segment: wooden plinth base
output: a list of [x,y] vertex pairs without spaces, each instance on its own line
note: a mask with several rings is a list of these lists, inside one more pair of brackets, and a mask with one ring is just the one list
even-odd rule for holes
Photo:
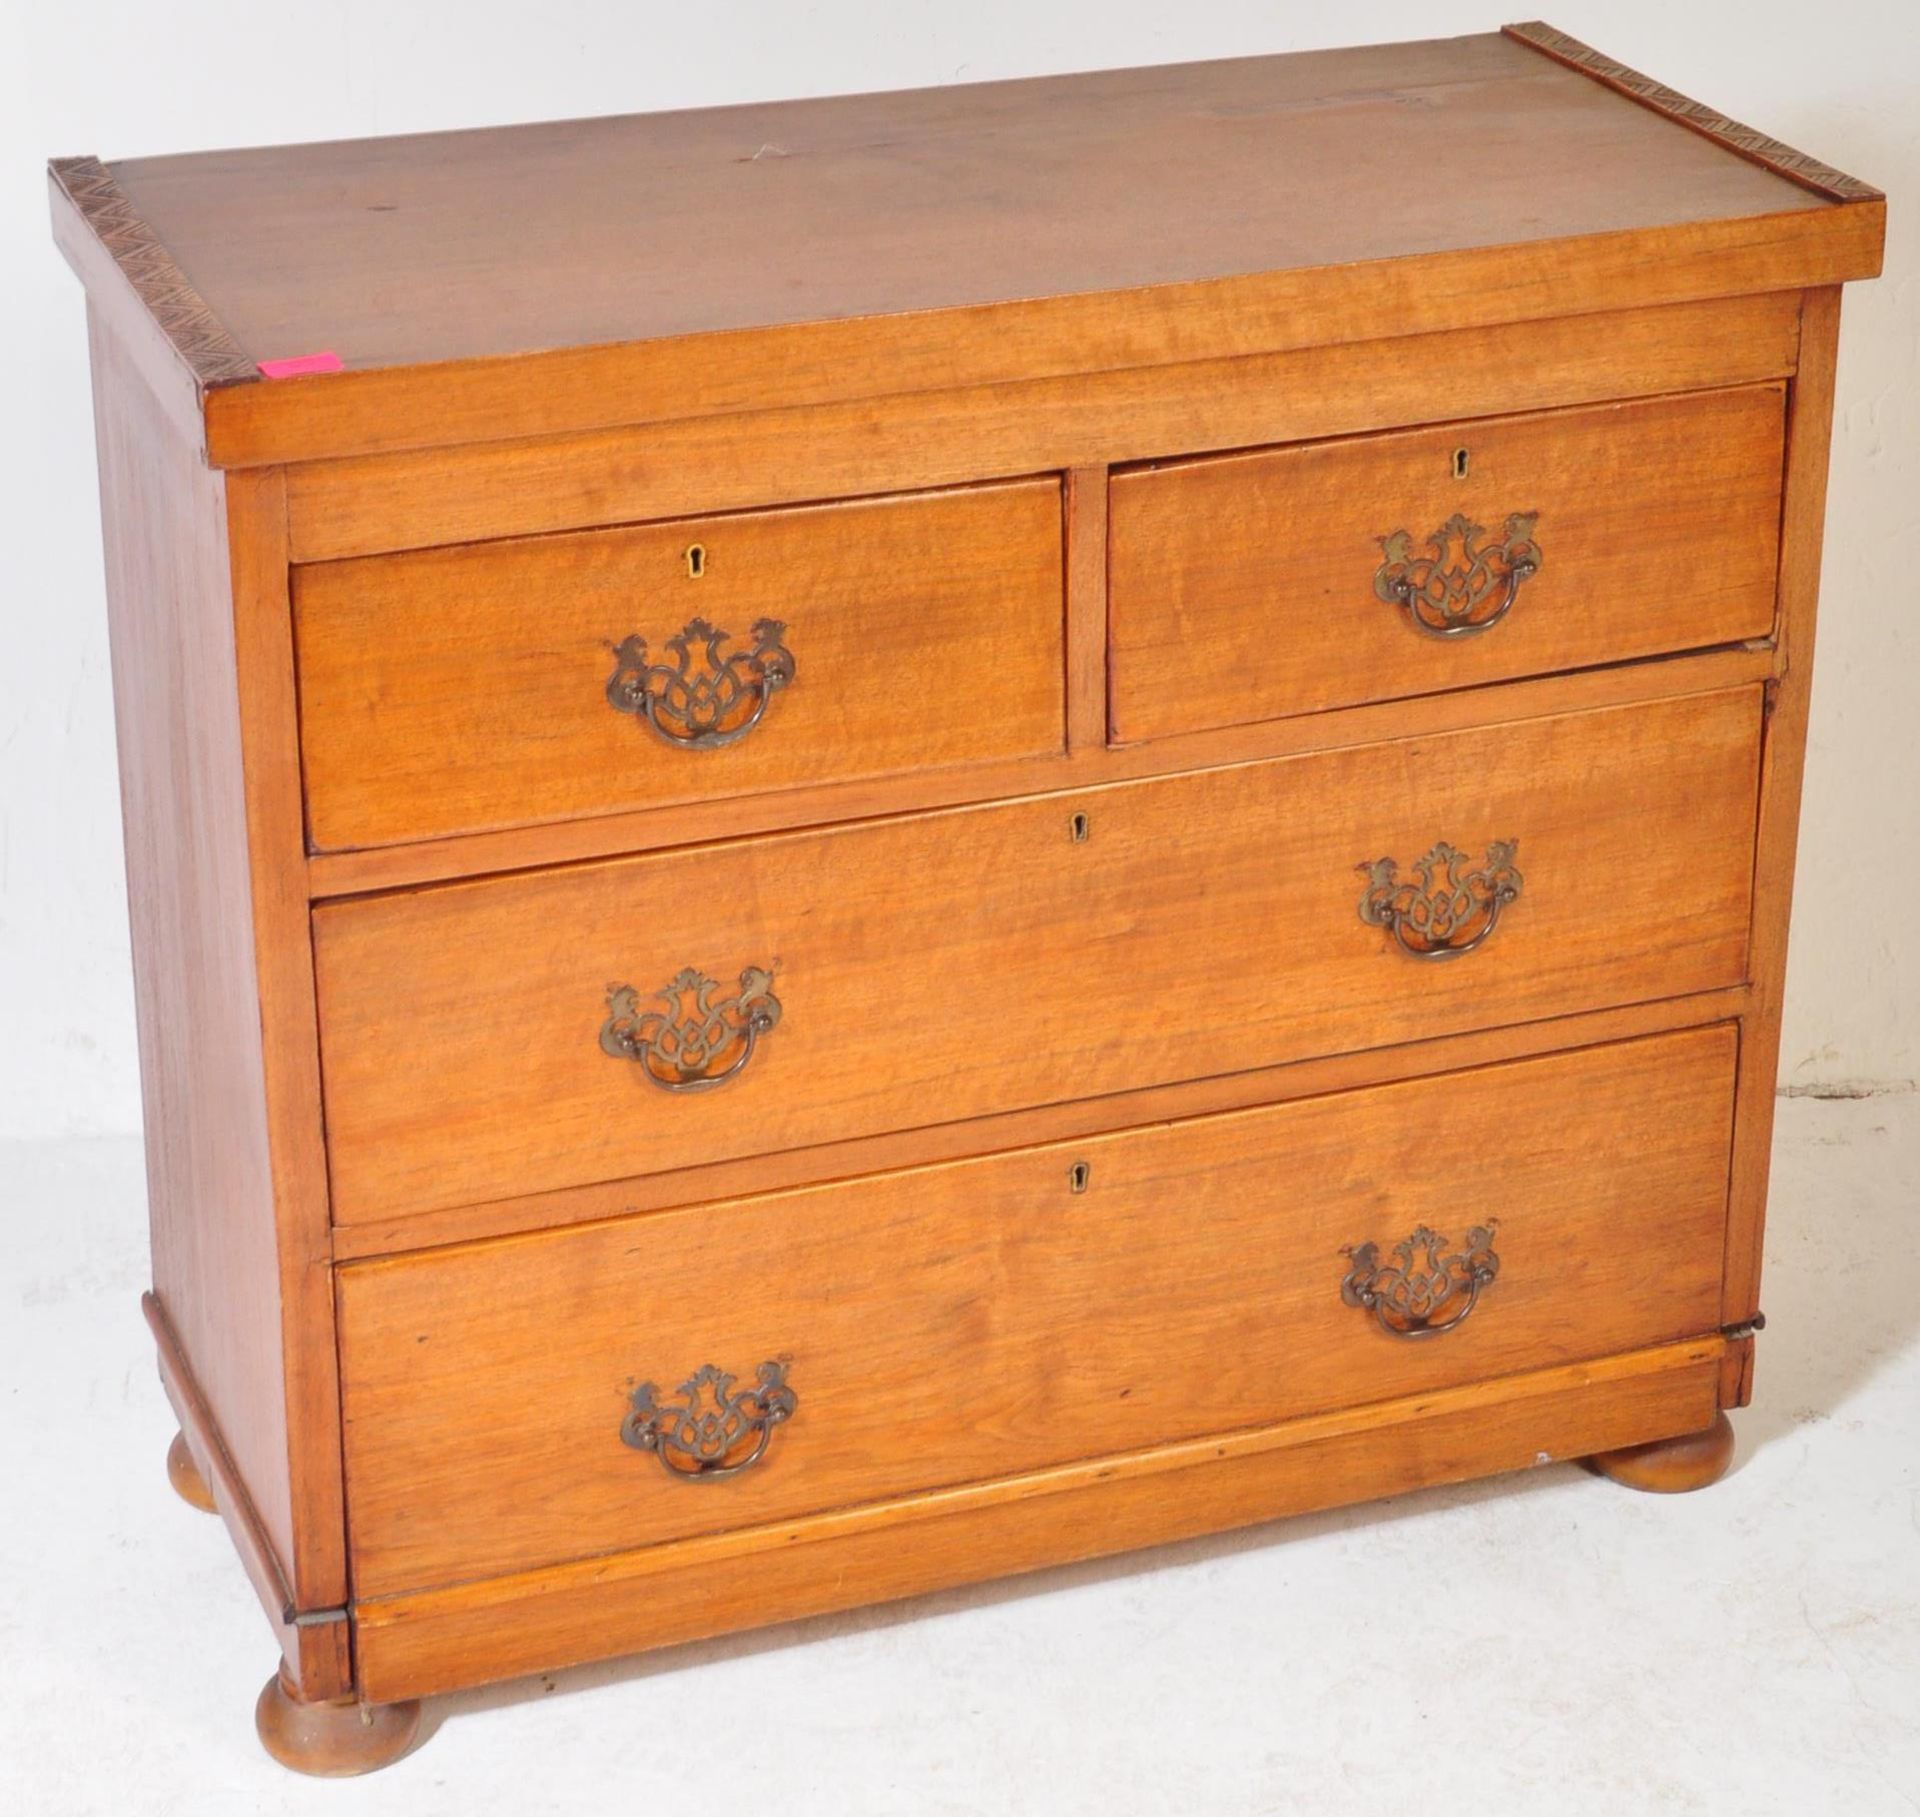
[[420,1720],[420,1703],[411,1701],[369,1706],[350,1698],[332,1702],[301,1703],[278,1672],[263,1688],[256,1706],[256,1728],[263,1746],[276,1761],[294,1771],[313,1776],[342,1777],[367,1773],[395,1762],[415,1744]]
[[169,1483],[182,1500],[195,1509],[210,1513],[215,1511],[215,1503],[204,1477],[190,1451],[184,1433],[176,1433],[167,1453],[166,1467]]
[[1626,1486],[1653,1493],[1679,1493],[1704,1488],[1718,1481],[1728,1470],[1734,1451],[1734,1430],[1723,1411],[1705,1431],[1597,1454],[1584,1460],[1591,1470]]

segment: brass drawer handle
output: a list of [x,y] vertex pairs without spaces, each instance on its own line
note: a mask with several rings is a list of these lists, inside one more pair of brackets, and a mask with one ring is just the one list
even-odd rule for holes
[[607,994],[608,1015],[600,1033],[600,1046],[610,1056],[637,1062],[645,1079],[667,1091],[694,1092],[715,1089],[740,1072],[752,1058],[760,1038],[778,1023],[783,1008],[771,988],[771,972],[751,966],[741,972],[737,993],[716,1001],[719,982],[688,967],[653,996],[663,1008],[642,1011],[640,994],[630,985],[611,985]]
[[1469,856],[1442,840],[1413,866],[1419,881],[1399,879],[1396,861],[1388,856],[1356,867],[1369,881],[1358,906],[1362,922],[1390,929],[1403,952],[1424,960],[1447,960],[1473,951],[1492,935],[1504,907],[1520,897],[1523,879],[1513,864],[1517,840],[1491,842],[1484,862],[1468,871]]
[[1523,581],[1540,570],[1544,557],[1532,534],[1539,513],[1517,513],[1506,518],[1502,543],[1492,547],[1479,546],[1486,530],[1462,514],[1455,514],[1427,540],[1431,554],[1415,557],[1411,535],[1403,528],[1379,540],[1385,559],[1374,576],[1376,597],[1402,608],[1411,627],[1437,639],[1480,635],[1497,625],[1513,606]]
[[721,655],[730,634],[696,617],[664,645],[673,662],[649,662],[646,639],[633,634],[613,648],[616,666],[606,685],[607,700],[617,710],[643,719],[663,741],[684,749],[714,749],[738,742],[758,725],[774,695],[795,680],[796,662],[784,645],[785,624],[764,618],[752,624],[752,645]]
[[1469,1230],[1461,1251],[1445,1254],[1449,1239],[1422,1224],[1394,1248],[1397,1266],[1380,1266],[1378,1245],[1371,1241],[1342,1251],[1352,1264],[1340,1287],[1343,1304],[1372,1311],[1382,1329],[1395,1338],[1418,1340],[1435,1337],[1458,1327],[1471,1315],[1483,1291],[1496,1278],[1501,1263],[1492,1245],[1497,1219]]
[[623,1442],[634,1449],[656,1453],[668,1475],[683,1481],[709,1481],[737,1475],[755,1464],[766,1452],[774,1428],[788,1420],[797,1409],[797,1396],[786,1380],[786,1362],[772,1359],[759,1365],[753,1387],[735,1390],[735,1377],[708,1363],[677,1389],[678,1400],[662,1405],[655,1384],[647,1381],[634,1390],[619,1434]]

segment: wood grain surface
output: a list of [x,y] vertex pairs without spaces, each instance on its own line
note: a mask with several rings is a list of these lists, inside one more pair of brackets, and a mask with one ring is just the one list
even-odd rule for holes
[[[341,1334],[354,1578],[361,1597],[489,1575],[1325,1411],[1702,1334],[1717,1325],[1736,1034],[1724,1026],[805,1191],[357,1266],[341,1272]],[[727,1482],[688,1484],[618,1437],[635,1381],[656,1382],[663,1405],[708,1362],[750,1383],[763,1359],[787,1359],[799,1407],[757,1463]],[[1393,1338],[1340,1295],[1352,1248],[1373,1241],[1390,1267],[1394,1245],[1431,1223],[1457,1252],[1472,1226],[1493,1217],[1500,1272],[1461,1327],[1421,1342]]]
[[[1743,979],[1761,698],[1745,689],[1025,801],[320,906],[314,918],[335,1220],[350,1222],[746,1155],[1730,984]],[[730,987],[746,966],[768,968],[786,1014],[727,1089],[685,1096],[657,1089],[598,1044],[613,981],[650,995],[689,965]],[[1483,855],[1490,840],[1517,839],[1526,892],[1482,951],[1454,963],[1418,963],[1358,916],[1362,865],[1387,854],[1409,867],[1441,838]],[[1088,838],[1073,840],[1072,814],[1088,816]]]
[[[310,837],[318,849],[357,847],[1062,750],[1064,746],[1062,488],[1053,477],[1011,485],[713,518],[295,569],[294,583]],[[615,645],[641,635],[651,664],[675,665],[668,642],[696,619],[729,634],[718,659],[754,649],[754,626],[771,619],[793,661],[793,680],[768,698],[763,719],[735,743],[705,750],[670,743],[640,718],[608,704]],[[716,669],[696,635],[687,656],[695,680]]]
[[211,1508],[224,1522],[243,1570],[257,1597],[290,1681],[325,1695],[337,1694],[352,1682],[350,1623],[343,1602],[332,1606],[333,1620],[301,1622],[283,1551],[267,1533],[252,1496],[223,1437],[222,1426],[196,1380],[173,1327],[154,1292],[142,1295],[141,1307],[155,1344],[162,1388],[180,1426],[165,1461],[170,1484],[184,1496],[188,1493],[174,1473],[182,1450],[202,1497],[191,1505]]
[[205,398],[208,447],[220,465],[270,464],[1070,374],[1840,281],[1878,270],[1885,202],[1863,187],[1836,202],[1522,44],[1490,36],[904,93],[116,163],[109,171],[142,225],[252,360],[329,351],[343,372],[213,389]]
[[930,391],[908,387],[871,399],[778,409],[763,396],[721,419],[692,418],[588,435],[552,435],[497,444],[312,462],[288,470],[290,536],[297,561],[332,559],[447,543],[988,479],[1332,436],[1487,414],[1488,410],[1524,411],[1781,379],[1795,368],[1800,297],[1775,291],[1654,308],[1627,294],[1607,314],[1418,332],[1409,323],[1384,324],[1379,339],[1223,358],[1179,358],[1159,365]]
[[1483,729],[1528,719],[1715,691],[1773,679],[1778,665],[1771,639],[1753,643],[1431,695],[1414,702],[1391,701],[1169,737],[1131,746],[1082,745],[1065,753],[1001,763],[965,764],[903,776],[803,787],[768,795],[734,797],[389,847],[312,854],[307,862],[309,889],[316,900],[364,894],[457,878],[530,869],[731,838],[1077,789],[1379,742],[1407,733]]
[[1569,66],[1769,170],[1786,177],[1829,199],[1846,201],[1882,198],[1879,189],[1683,94],[1539,20],[1503,26],[1503,33]]
[[1250,1108],[1601,1044],[1738,1018],[1746,1008],[1751,988],[1745,984],[1465,1033],[1418,1038],[1393,1045],[1024,1109],[955,1122],[467,1205],[336,1226],[330,1244],[336,1261],[357,1260],[847,1179],[866,1174],[1109,1134],[1136,1126]]
[[155,1293],[201,1416],[201,1446],[237,1486],[221,1506],[242,1547],[270,1558],[256,1573],[294,1674],[318,1696],[338,1691],[346,1669],[344,1638],[296,1634],[282,1611],[343,1604],[346,1591],[325,1178],[319,1123],[318,1076],[286,610],[283,496],[273,476],[227,479],[201,465],[115,334],[96,315],[91,338]]
[[1780,562],[1780,634],[1783,669],[1772,691],[1761,775],[1753,914],[1754,1004],[1744,1023],[1731,1193],[1725,1322],[1746,1321],[1759,1310],[1763,1235],[1779,1074],[1779,1050],[1819,595],[1841,299],[1838,288],[1811,293],[1806,297],[1803,361],[1792,391]]
[[[160,241],[256,360],[331,349],[352,369],[423,364],[754,327],[931,311],[1749,216],[1821,211],[1820,200],[1510,41],[1491,35],[1031,80],[118,162],[112,172]],[[1422,181],[1404,180],[1407,135],[1417,132]]]
[[279,1293],[227,547],[224,479],[199,466],[170,431],[150,393],[114,340],[96,322],[92,348],[109,608],[156,1293],[279,1556],[293,1552]]
[[[149,1315],[187,1450],[235,1538],[302,1708],[402,1698],[1567,1456],[1724,1457],[1720,1409],[1749,1395],[1842,282],[1880,269],[1880,192],[1546,27],[1398,46],[404,138],[51,167],[54,238],[88,289],[154,1259]],[[637,636],[656,657],[697,619],[745,642],[776,620],[796,673],[745,739],[688,753],[607,703],[615,646]],[[751,1471],[691,1487],[618,1436],[634,1388],[784,1361],[799,1407]],[[1544,558],[1485,637],[1431,643],[1373,594],[1386,536],[1426,542],[1457,511],[1494,539],[1522,516]],[[755,971],[782,1007],[724,1090],[671,1092],[606,1042],[610,1006],[704,974],[723,995]],[[1339,1294],[1352,1247],[1493,1218],[1501,1271],[1458,1331],[1402,1343]],[[1405,878],[1443,840],[1477,861],[1506,840],[1523,881],[1484,948],[1424,964],[1358,912],[1373,861]],[[267,381],[256,362],[324,351],[342,371]]]
[[[1784,388],[1778,385],[1515,418],[1491,417],[1417,431],[1131,468],[1113,476],[1110,537],[1112,729],[1123,742],[1760,637],[1772,631],[1784,429]],[[1473,550],[1500,550],[1515,514],[1541,559],[1502,620],[1471,636],[1426,636],[1374,588],[1386,537],[1405,531],[1413,556],[1461,569],[1471,558],[1463,541],[1442,532],[1459,515],[1477,527]],[[1489,567],[1496,602],[1507,565],[1496,555]]]
[[1714,1337],[1231,1434],[737,1532],[730,1532],[434,1591],[368,1600],[356,1608],[356,1660],[366,1696],[404,1698],[1019,1572],[1437,1484],[1533,1467],[1705,1427],[1714,1419],[1722,1340]]

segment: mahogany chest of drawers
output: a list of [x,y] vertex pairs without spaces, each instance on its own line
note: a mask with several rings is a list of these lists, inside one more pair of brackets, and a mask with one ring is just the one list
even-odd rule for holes
[[55,230],[89,297],[148,1146],[155,1340],[179,1426],[174,1483],[225,1518],[279,1640],[260,1733],[290,1766],[359,1771],[407,1746],[422,1694],[1448,1480],[1573,1458],[1646,1488],[1711,1482],[1748,1394],[1841,284],[1878,270],[1884,202],[1873,190],[1536,25],[1452,41],[797,104],[51,170]]

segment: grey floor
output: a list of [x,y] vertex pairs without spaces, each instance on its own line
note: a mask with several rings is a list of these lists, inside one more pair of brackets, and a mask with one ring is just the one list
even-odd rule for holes
[[172,1499],[161,1472],[170,1427],[136,1302],[146,1277],[138,1147],[128,1139],[0,1149],[0,1817],[242,1813],[765,1814],[788,1817],[1025,1812],[1235,1817],[1243,1813],[1794,1813],[1876,1817],[1920,1808],[1920,1097],[1783,1103],[1756,1400],[1742,1417],[1736,1472],[1712,1492],[1671,1499],[1636,1496],[1568,1466],[1283,1525],[442,1701],[416,1754],[382,1774],[346,1785],[293,1780],[259,1754],[249,1713],[270,1661],[265,1631],[220,1527]]

